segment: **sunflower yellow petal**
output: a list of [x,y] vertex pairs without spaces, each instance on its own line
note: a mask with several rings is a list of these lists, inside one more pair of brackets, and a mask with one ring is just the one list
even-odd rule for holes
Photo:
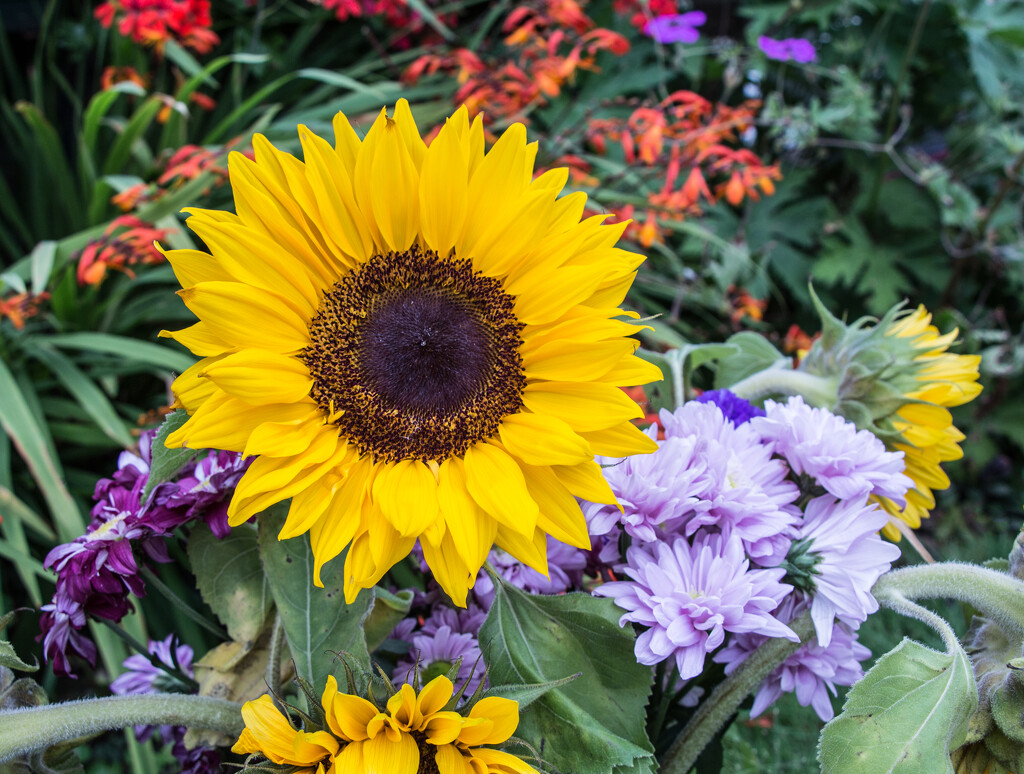
[[246,349],[219,359],[202,369],[202,375],[208,378],[226,393],[238,398],[251,405],[300,402],[308,396],[313,382],[305,365],[295,358],[273,352],[255,349]]
[[419,173],[402,138],[401,131],[394,120],[388,119],[380,130],[371,167],[371,175],[375,182],[369,194],[375,220],[385,244],[390,250],[401,251],[407,250],[417,236],[419,220]]
[[278,422],[284,420],[301,418],[308,413],[308,405],[299,403],[266,405],[254,407],[217,389],[195,412],[183,426],[167,437],[165,442],[169,449],[183,447],[200,449],[213,448],[239,452],[243,451],[250,435],[258,426],[266,422]]
[[336,678],[329,674],[323,697],[323,705],[328,726],[335,735],[347,741],[360,741],[368,738],[366,730],[367,724],[379,712],[374,705],[361,696],[339,693]]
[[421,136],[407,100],[401,97],[396,102],[393,118],[397,126],[404,144],[417,170],[421,169],[428,150]]
[[526,386],[523,395],[524,405],[535,414],[559,417],[575,431],[595,431],[616,425],[625,420],[641,418],[643,414],[641,408],[620,389],[612,385],[589,383],[561,382],[541,382]]
[[159,333],[159,337],[171,338],[189,349],[193,354],[203,357],[217,356],[237,349],[237,345],[227,341],[216,333],[209,325],[201,321],[185,329],[178,331],[168,331],[164,330]]
[[543,575],[548,577],[547,546],[547,537],[543,530],[537,529],[528,537],[499,524],[495,540],[496,545],[504,551]]
[[200,318],[215,336],[235,346],[248,346],[252,341],[253,335],[257,330],[262,348],[281,353],[297,352],[306,346],[309,340],[307,323],[278,296],[268,291],[239,283],[214,281],[203,283],[178,292],[188,308]]
[[[490,734],[480,740],[472,743],[465,742],[471,746],[479,744],[497,745],[503,743],[509,739],[517,728],[519,721],[519,706],[517,701],[501,697],[486,697],[481,699],[474,705],[469,714],[469,718],[485,718],[493,722]],[[459,741],[465,741],[460,734]]]
[[593,455],[587,442],[574,432],[570,426],[556,417],[522,412],[504,417],[499,428],[500,438],[507,451],[529,465],[573,465],[592,459]]
[[556,474],[563,485],[575,496],[591,502],[607,504],[617,504],[617,500],[601,471],[600,466],[594,462],[586,462],[575,466],[552,466],[552,471]]
[[[555,381],[591,381],[603,377],[634,352],[637,345],[636,340],[616,339],[588,344],[565,341],[551,342],[524,354],[524,371],[528,379],[543,379]],[[611,374],[611,378],[619,380],[618,374]]]
[[467,489],[483,510],[495,518],[499,523],[523,535],[532,536],[539,511],[538,506],[530,496],[520,467],[507,453],[488,443],[479,443],[469,448],[464,457],[466,472]]
[[487,767],[488,774],[538,774],[537,770],[527,764],[517,757],[500,750],[485,748],[473,749],[473,756]]
[[551,270],[544,267],[538,267],[515,279],[508,287],[508,292],[516,297],[515,312],[521,322],[528,324],[541,324],[557,319],[567,307],[589,300],[601,281],[601,276],[587,267],[570,267]]
[[439,774],[476,774],[473,768],[457,747],[451,744],[441,744],[435,752],[435,765],[437,766]]
[[540,511],[537,524],[538,528],[549,534],[555,539],[572,546],[589,550],[591,546],[586,520],[576,499],[549,467],[525,465],[522,468],[530,494],[538,504]]
[[403,537],[417,537],[438,517],[437,484],[430,469],[418,460],[404,460],[391,465],[383,466],[379,471],[373,486],[373,498],[383,515]]
[[598,455],[612,457],[622,457],[638,454],[652,453],[658,449],[658,443],[631,422],[623,422],[612,427],[597,431],[581,432],[580,435],[589,442],[594,453]]
[[479,567],[468,567],[457,551],[451,537],[450,533],[446,531],[437,547],[422,539],[420,543],[424,558],[434,578],[456,606],[465,607],[469,589],[473,586]]
[[446,256],[454,246],[464,226],[468,204],[468,167],[457,137],[449,122],[440,132],[428,150],[420,172],[419,208],[421,231],[426,244],[441,256]]
[[264,455],[272,457],[292,457],[301,453],[310,446],[315,436],[320,433],[324,424],[322,410],[311,404],[307,404],[308,411],[307,415],[288,421],[280,421],[268,422],[256,427],[250,435],[243,452],[243,456]]
[[169,262],[176,277],[183,288],[190,287],[201,282],[214,281],[232,281],[236,278],[229,274],[217,260],[209,254],[198,250],[186,249],[165,250],[157,244],[157,248]]

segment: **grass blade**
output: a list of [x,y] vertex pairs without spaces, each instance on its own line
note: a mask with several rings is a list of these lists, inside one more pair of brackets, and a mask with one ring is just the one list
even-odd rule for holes
[[71,496],[63,480],[63,472],[57,459],[51,455],[48,433],[37,421],[12,373],[4,362],[0,359],[0,395],[5,396],[0,403],[0,423],[26,463],[47,502],[62,540],[70,541],[84,533],[85,522],[77,504]]
[[118,335],[92,332],[78,332],[50,336],[47,340],[51,345],[74,350],[99,352],[116,355],[122,358],[163,370],[180,373],[195,364],[195,360],[190,356],[161,345]]

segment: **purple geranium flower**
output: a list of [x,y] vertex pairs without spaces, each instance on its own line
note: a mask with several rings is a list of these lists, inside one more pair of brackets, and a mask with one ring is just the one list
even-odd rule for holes
[[648,21],[644,27],[643,32],[659,43],[695,43],[699,38],[700,34],[697,28],[706,23],[707,18],[705,13],[701,11],[693,11],[682,14],[670,14],[658,16]]
[[796,474],[808,474],[827,491],[841,499],[857,499],[872,494],[888,498],[900,505],[904,505],[906,491],[913,486],[912,480],[905,475],[903,453],[886,451],[883,443],[870,431],[857,429],[855,425],[823,408],[813,408],[805,404],[801,396],[793,396],[784,405],[768,399],[765,406],[767,416],[751,420],[750,424],[763,438],[771,443],[775,453],[784,456]]
[[811,500],[806,507],[804,520],[799,529],[798,540],[810,540],[809,551],[821,558],[814,570],[815,588],[811,611],[818,640],[822,646],[828,647],[835,617],[856,627],[879,607],[871,592],[873,585],[900,555],[900,548],[883,540],[877,532],[888,522],[888,515],[875,504],[862,501],[840,501],[826,495]]
[[793,38],[781,40],[776,40],[761,35],[757,42],[759,47],[768,58],[781,61],[795,61],[799,63],[808,63],[816,60],[816,49],[809,41],[799,38]]
[[726,632],[756,632],[797,641],[796,634],[771,614],[793,587],[782,583],[783,569],[751,569],[741,542],[733,536],[699,534],[691,543],[678,536],[670,544],[661,542],[649,547],[631,547],[627,553],[628,564],[620,569],[633,580],[607,583],[597,588],[595,594],[612,597],[617,605],[627,611],[620,619],[620,626],[629,621],[648,627],[636,640],[635,651],[638,663],[652,665],[674,656],[681,678],[688,679],[701,673],[706,655],[722,645]]
[[699,403],[713,403],[720,408],[724,416],[736,426],[746,423],[752,418],[765,415],[765,411],[726,389],[720,389],[706,391],[694,399]]
[[[834,712],[829,694],[836,695],[835,685],[854,685],[864,674],[860,663],[870,657],[871,651],[858,642],[856,632],[844,624],[835,621],[828,646],[823,646],[814,638],[791,655],[763,681],[757,691],[750,713],[752,718],[760,715],[785,692],[794,692],[801,706],[812,706],[821,720],[826,722],[832,719]],[[725,664],[725,674],[729,675],[755,650],[767,641],[768,637],[755,633],[733,635],[726,646],[712,656],[714,661]],[[785,599],[776,614],[782,620],[790,621],[806,607],[806,603],[796,603],[792,596]]]

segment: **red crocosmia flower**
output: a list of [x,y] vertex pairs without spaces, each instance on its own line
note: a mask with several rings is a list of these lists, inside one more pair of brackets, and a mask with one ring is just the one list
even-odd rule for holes
[[218,36],[211,30],[210,0],[108,0],[96,8],[94,14],[104,28],[111,28],[116,24],[119,33],[142,45],[153,46],[160,54],[167,42],[172,40],[200,54],[208,53],[219,41]]
[[165,239],[170,230],[155,228],[134,216],[126,215],[114,219],[100,238],[91,242],[78,254],[76,275],[79,285],[95,285],[103,281],[108,271],[120,271],[134,278],[134,273],[130,267],[139,264],[155,264],[164,261],[163,256],[154,246],[155,241]]
[[37,314],[41,303],[51,297],[48,292],[37,294],[22,292],[0,299],[0,319],[8,318],[17,330],[24,329],[25,320]]
[[101,89],[106,90],[118,83],[129,81],[135,83],[144,89],[148,87],[148,76],[140,75],[133,67],[127,66],[120,67],[116,66],[108,66],[104,70],[101,76]]

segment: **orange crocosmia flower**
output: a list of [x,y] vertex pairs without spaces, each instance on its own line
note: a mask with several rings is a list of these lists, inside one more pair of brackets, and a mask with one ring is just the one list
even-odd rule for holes
[[37,314],[41,303],[50,297],[49,293],[32,294],[26,291],[14,294],[0,300],[0,319],[5,318],[9,319],[17,330],[23,329],[27,319]]
[[104,69],[101,78],[101,89],[106,90],[121,82],[132,82],[144,89],[148,87],[148,76],[140,75],[133,67],[127,66],[109,66]]

